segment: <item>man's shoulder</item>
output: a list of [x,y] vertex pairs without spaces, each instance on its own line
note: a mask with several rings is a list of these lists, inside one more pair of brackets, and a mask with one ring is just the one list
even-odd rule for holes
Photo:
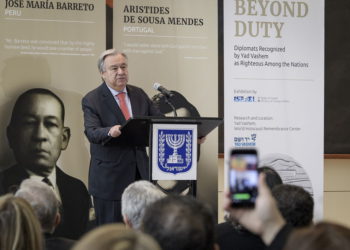
[[108,91],[108,89],[105,83],[104,82],[99,85],[99,86],[92,90],[87,93],[84,97],[85,98],[93,98],[106,92],[107,89]]
[[83,186],[85,187],[84,183],[80,180],[74,177],[69,175],[63,171],[63,170],[58,167],[56,167],[56,176],[58,185],[61,181],[66,185],[68,184],[78,186]]
[[128,84],[127,87],[127,89],[129,97],[134,98],[134,97],[139,98],[147,99],[149,98],[148,96],[143,89],[134,85]]
[[137,86],[129,84],[127,84],[127,90],[130,91],[138,91],[143,92],[145,91],[141,88]]

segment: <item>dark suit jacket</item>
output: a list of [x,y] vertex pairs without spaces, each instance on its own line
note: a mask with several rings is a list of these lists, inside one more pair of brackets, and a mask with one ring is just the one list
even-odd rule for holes
[[[123,190],[131,183],[135,180],[136,170],[138,170],[142,179],[148,179],[148,157],[144,147],[136,147],[122,137],[112,138],[108,136],[108,132],[113,125],[125,125],[126,121],[115,99],[104,82],[101,85],[87,94],[82,101],[82,106],[84,113],[84,119],[85,133],[90,143],[90,150],[91,158],[89,174],[89,190],[92,195],[99,198],[109,200],[120,200]],[[131,102],[132,112],[134,117],[143,116],[163,116],[142,89],[131,85],[127,85],[127,91]]]
[[[73,239],[78,239],[86,230],[89,217],[89,210],[91,206],[90,197],[86,188],[83,182],[66,174],[58,167],[56,167],[56,180],[59,190],[62,202],[61,217],[61,223],[56,229],[54,235],[57,236]],[[0,175],[0,184],[2,192],[6,193],[15,191],[23,180],[29,178],[28,173],[22,168],[16,165],[3,171]]]
[[266,249],[266,246],[260,237],[244,229],[241,230],[235,229],[231,222],[225,222],[217,225],[216,230],[217,242],[220,247],[220,250],[262,250]]
[[45,250],[69,250],[72,248],[76,241],[65,238],[59,237],[55,237],[50,234],[45,234]]

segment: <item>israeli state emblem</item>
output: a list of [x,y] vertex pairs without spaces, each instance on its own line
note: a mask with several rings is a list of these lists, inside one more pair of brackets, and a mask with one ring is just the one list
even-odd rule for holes
[[174,174],[186,172],[190,170],[192,166],[193,140],[193,130],[179,130],[163,129],[159,129],[158,132],[158,166],[161,171]]

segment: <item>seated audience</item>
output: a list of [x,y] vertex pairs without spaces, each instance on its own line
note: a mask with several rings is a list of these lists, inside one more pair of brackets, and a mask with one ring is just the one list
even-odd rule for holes
[[294,231],[289,238],[285,247],[284,250],[296,250],[294,249],[303,250],[350,250],[350,229],[343,226],[332,223],[326,222],[321,222],[312,227],[302,228]]
[[214,238],[214,219],[210,209],[199,201],[190,196],[170,195],[151,204],[146,210],[142,222],[141,230],[146,233],[154,237],[158,242],[163,250],[185,250],[189,249],[194,250],[212,250],[217,248]]
[[84,236],[77,243],[73,248],[73,250],[161,250],[158,244],[154,239],[147,235],[141,232],[126,228],[124,224],[110,224],[101,226],[91,231]]
[[288,184],[282,184],[284,185],[279,185],[272,189],[272,194],[276,200],[279,210],[287,223],[294,227],[300,227],[311,226],[313,218],[314,202],[312,196],[304,189],[302,187]]
[[123,192],[122,197],[122,214],[124,223],[130,227],[136,229],[140,229],[141,220],[143,216],[145,208],[149,206],[152,203],[161,198],[165,197],[165,195],[162,191],[149,181],[142,180],[131,183]]
[[57,250],[61,249],[63,250],[70,249],[75,242],[72,240],[60,237],[55,237],[52,235],[60,222],[60,216],[59,209],[60,203],[52,189],[46,183],[29,179],[25,179],[21,184],[15,195],[16,197],[20,197],[26,200],[32,207],[39,220],[43,232],[45,236],[45,249],[50,250],[54,249]]
[[0,249],[5,250],[43,250],[43,243],[41,230],[39,222],[33,211],[31,207],[24,199],[8,194],[0,197]]
[[[221,250],[232,250],[237,249],[241,250],[246,249],[252,249],[257,250],[266,248],[266,246],[259,236],[250,232],[232,218],[230,214],[226,214],[225,218],[226,222],[218,224],[216,227],[217,241],[219,245]],[[282,184],[282,179],[276,171],[271,168],[267,167],[261,167],[257,169],[259,173],[264,173],[266,177],[266,183],[270,189]]]

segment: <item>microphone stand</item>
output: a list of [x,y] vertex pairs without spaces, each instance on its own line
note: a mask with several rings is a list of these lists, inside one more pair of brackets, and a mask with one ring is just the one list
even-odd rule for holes
[[177,117],[178,116],[175,108],[171,101],[168,99],[167,95],[164,95],[165,100],[165,104],[166,103],[171,107],[173,111],[174,117]]

